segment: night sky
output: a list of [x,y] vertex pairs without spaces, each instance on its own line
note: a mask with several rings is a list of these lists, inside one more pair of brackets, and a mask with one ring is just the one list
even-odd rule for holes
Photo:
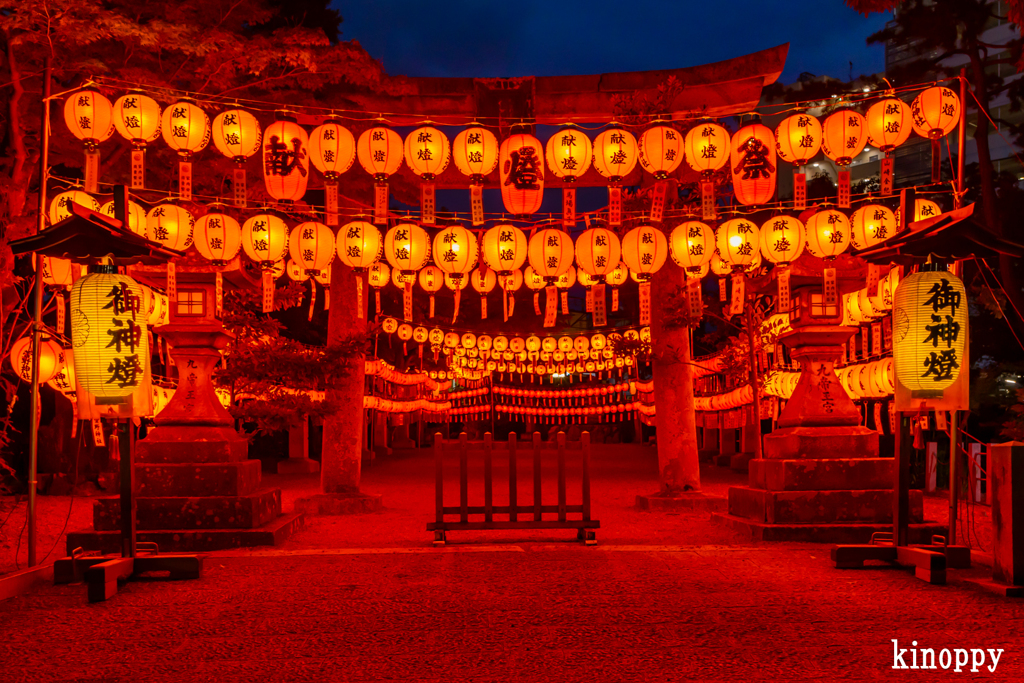
[[550,0],[412,2],[408,0],[378,0],[354,2],[335,0],[333,6],[343,14],[342,39],[357,39],[392,75],[489,77],[544,76],[677,68],[722,60],[789,42],[791,47],[781,82],[792,83],[803,71],[848,80],[851,60],[854,77],[879,72],[884,68],[884,47],[865,44],[866,37],[883,27],[888,15],[878,13],[866,19],[836,0],[766,2],[762,0],[705,1],[639,0],[613,2],[606,0],[573,0],[557,3]]

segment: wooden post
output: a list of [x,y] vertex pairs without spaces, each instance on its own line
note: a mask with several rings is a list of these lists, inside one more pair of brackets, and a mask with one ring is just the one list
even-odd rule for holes
[[581,437],[582,453],[582,493],[583,521],[591,521],[590,475],[590,460],[591,452],[590,435],[589,431],[584,431]]
[[541,506],[541,437],[540,432],[534,432],[533,437],[533,453],[534,487],[533,499],[534,509],[534,521],[541,521],[542,517]]
[[517,487],[517,434],[513,431],[509,433],[508,441],[508,462],[509,492],[510,522],[516,522],[518,514]]
[[493,507],[492,486],[493,470],[492,466],[493,452],[492,434],[488,431],[484,436],[484,481],[485,513],[485,521],[489,523],[493,521]]
[[126,421],[128,436],[128,446],[127,453],[120,453],[118,434],[120,430],[120,421],[116,424],[110,440],[110,447],[113,452],[117,452],[120,458],[119,483],[120,487],[121,529],[121,537],[122,557],[131,558],[136,557],[136,501],[134,492],[133,462],[135,449],[134,426],[130,419]]
[[908,418],[901,412],[897,412],[897,423],[899,432],[896,436],[895,444],[896,478],[894,485],[893,531],[893,538],[895,546],[908,546],[909,508],[910,456],[913,445],[913,439]]
[[440,523],[444,522],[443,507],[444,500],[443,491],[443,464],[444,438],[440,432],[436,432],[434,436],[435,476],[435,501],[436,511],[435,522]]
[[460,521],[464,523],[468,522],[468,439],[465,432],[461,432],[459,438],[460,476]]
[[959,488],[958,483],[959,470],[958,466],[960,446],[959,442],[958,411],[953,409],[949,426],[950,434],[949,484],[948,541],[949,545],[956,545],[957,521]]
[[563,523],[566,519],[566,451],[565,447],[566,441],[566,437],[565,433],[560,431],[557,435],[556,439],[557,447],[557,457],[558,477],[557,481],[558,497],[558,521]]

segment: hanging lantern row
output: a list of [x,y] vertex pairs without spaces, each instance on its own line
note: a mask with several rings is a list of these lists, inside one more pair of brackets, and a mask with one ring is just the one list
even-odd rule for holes
[[[583,131],[569,126],[554,133],[545,145],[528,133],[515,132],[499,144],[491,130],[475,123],[460,132],[453,145],[442,131],[430,125],[415,129],[405,139],[383,124],[363,131],[358,139],[336,119],[330,117],[308,134],[287,111],[280,112],[264,132],[253,115],[239,108],[219,113],[212,121],[196,103],[185,98],[161,110],[156,100],[136,90],[111,102],[89,87],[67,97],[64,111],[67,128],[86,145],[86,191],[97,191],[99,167],[98,145],[117,132],[132,143],[132,188],[144,188],[144,153],[146,145],[160,137],[179,154],[179,195],[191,199],[191,158],[210,143],[237,165],[233,182],[236,206],[245,206],[245,161],[262,148],[264,180],[269,194],[279,201],[296,201],[305,194],[311,162],[325,178],[327,225],[337,225],[337,180],[357,160],[376,181],[375,223],[387,221],[387,179],[399,170],[403,161],[423,181],[421,222],[431,226],[435,221],[434,181],[451,160],[470,181],[473,225],[483,224],[482,180],[498,167],[505,210],[517,215],[534,214],[542,204],[545,168],[567,184],[563,194],[563,221],[570,226],[576,222],[574,182],[592,166],[610,181],[609,207],[612,226],[621,224],[621,181],[638,163],[658,181],[651,214],[654,222],[661,220],[666,178],[684,161],[701,175],[703,219],[715,219],[712,174],[730,161],[736,200],[745,205],[767,203],[775,193],[777,156],[800,168],[821,150],[840,167],[840,207],[849,207],[849,165],[869,142],[884,152],[882,194],[891,193],[892,151],[908,139],[911,129],[933,142],[933,182],[937,182],[938,141],[959,123],[961,102],[952,90],[937,85],[920,92],[910,105],[890,94],[870,107],[866,116],[850,108],[833,112],[822,123],[806,111],[786,118],[774,132],[759,123],[745,126],[730,138],[726,129],[710,120],[699,122],[684,134],[658,121],[638,137],[614,124],[591,141]],[[806,175],[796,174],[795,208],[806,208]]]
[[447,401],[437,402],[426,399],[414,399],[406,401],[395,400],[372,396],[363,396],[363,407],[389,413],[407,413],[419,410],[434,413],[448,413],[451,409],[451,403]]
[[895,390],[895,371],[892,357],[870,362],[848,366],[836,370],[836,375],[849,397],[854,400],[877,398],[884,398],[893,395]]
[[524,375],[568,375],[590,373],[599,373],[634,366],[635,360],[631,357],[617,357],[613,359],[596,361],[556,362],[523,363],[507,362],[503,360],[486,360],[469,357],[453,356],[448,357],[450,371],[455,372],[462,368],[482,373],[517,373]]
[[641,410],[642,404],[638,402],[629,402],[612,405],[596,406],[586,406],[567,408],[549,408],[541,407],[501,405],[495,406],[496,412],[503,412],[514,418],[522,419],[527,417],[533,421],[538,421],[542,422],[551,421],[577,423],[588,421],[590,417],[597,417],[599,422],[609,421],[620,421],[633,412]]
[[494,394],[501,396],[541,398],[548,400],[563,400],[567,398],[574,398],[602,396],[629,391],[633,394],[633,385],[627,382],[617,384],[571,389],[545,390],[530,390],[514,387],[509,387],[498,385],[494,387]]

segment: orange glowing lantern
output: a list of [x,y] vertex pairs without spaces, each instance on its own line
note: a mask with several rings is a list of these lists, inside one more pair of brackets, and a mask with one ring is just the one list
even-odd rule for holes
[[961,104],[957,95],[951,89],[939,86],[935,86],[922,91],[913,101],[910,108],[914,130],[920,135],[931,140],[932,154],[932,182],[939,182],[941,178],[941,158],[940,139],[955,129],[961,118]]
[[191,156],[205,148],[211,139],[210,120],[205,111],[188,99],[174,103],[163,111],[161,129],[165,143],[177,152],[181,158],[179,162],[179,197],[187,201],[192,199],[192,181]]
[[876,103],[869,108],[866,117],[869,143],[879,148],[885,155],[881,167],[881,195],[892,194],[893,176],[893,150],[908,139],[912,126],[910,107],[900,100],[890,97]]
[[379,260],[383,249],[383,241],[379,230],[371,224],[363,221],[355,221],[342,226],[339,230],[336,242],[336,249],[338,256],[344,264],[352,268],[358,273],[362,273]]
[[473,225],[483,225],[483,198],[482,191],[484,178],[495,170],[498,162],[499,146],[496,136],[491,132],[477,123],[460,132],[456,137],[453,144],[453,158],[456,166],[463,175],[470,177],[471,212]]
[[812,215],[806,225],[807,249],[815,257],[830,260],[844,252],[851,243],[851,229],[850,222],[844,214],[836,210],[824,210]]
[[[914,204],[914,213],[912,222],[923,220],[937,216],[942,213],[941,207],[935,202],[931,200],[920,198],[916,198]],[[901,211],[898,206],[894,212],[895,219],[898,226],[901,224]]]
[[115,128],[113,124],[113,107],[109,100],[96,90],[88,87],[68,96],[65,102],[64,113],[65,123],[72,134],[84,143],[85,150],[84,181],[85,191],[93,193],[98,192],[99,162],[98,145],[113,136]]
[[528,215],[537,211],[540,207],[543,197],[544,175],[544,150],[539,140],[527,133],[513,133],[501,143],[499,154],[499,165],[503,204],[508,212],[518,215]]
[[850,244],[855,250],[861,250],[869,248],[883,242],[896,233],[897,219],[893,212],[885,206],[874,204],[870,204],[861,207],[854,211],[850,218],[851,229]]
[[403,157],[403,141],[398,133],[385,126],[376,126],[363,132],[357,140],[357,157],[364,170],[373,176],[375,180],[374,224],[386,224],[388,204],[388,178],[399,170]]
[[506,275],[518,269],[525,263],[528,253],[528,243],[524,232],[512,224],[500,224],[492,227],[485,232],[482,239],[482,260],[500,275]]
[[715,251],[715,241],[714,232],[707,224],[697,221],[686,221],[675,227],[669,235],[669,253],[677,265],[691,272],[696,272],[709,263]]
[[593,165],[602,176],[609,179],[609,223],[613,226],[621,225],[621,213],[622,207],[621,180],[633,170],[638,162],[639,146],[637,140],[630,132],[618,127],[613,126],[599,134],[593,143]]
[[[478,259],[478,242],[476,236],[471,231],[460,225],[453,225],[445,228],[434,236],[433,245],[433,255],[434,261],[447,278],[460,281],[466,279],[467,274],[476,266]],[[455,317],[457,318],[460,303],[461,287],[455,289]]]
[[790,271],[788,265],[799,257],[806,245],[805,228],[802,222],[793,217],[781,215],[770,219],[761,226],[759,235],[761,256],[778,267],[775,271],[778,294],[778,312],[784,313],[789,311],[791,298],[790,287]]
[[100,206],[97,200],[90,195],[80,190],[70,190],[60,193],[53,198],[50,203],[48,214],[51,226],[71,216],[71,204],[77,204],[93,211],[100,211]]
[[650,294],[650,277],[664,265],[669,253],[668,241],[663,232],[651,226],[639,226],[626,233],[621,242],[621,257],[623,261],[639,282],[640,325],[650,324],[651,299]]
[[[44,336],[40,338],[39,357],[38,384],[42,384],[50,381],[62,371],[64,359],[64,350],[56,340]],[[14,370],[23,381],[31,383],[32,377],[33,357],[32,340],[31,335],[19,339],[12,344],[9,359]]]
[[838,205],[843,208],[850,207],[850,177],[848,167],[856,156],[860,154],[867,142],[867,122],[864,116],[854,110],[843,110],[834,113],[827,117],[823,125],[823,137],[822,148],[826,156],[834,161],[839,168],[838,175],[839,196]]
[[193,242],[193,232],[195,221],[192,215],[182,207],[171,204],[162,204],[152,208],[147,214],[146,219],[147,238],[153,241],[157,241],[169,248],[182,251],[188,248]]
[[265,130],[263,144],[263,175],[268,194],[279,201],[299,201],[305,196],[309,173],[308,135],[289,113],[279,112],[276,120]]
[[687,132],[685,139],[686,160],[690,167],[701,174],[702,212],[704,220],[712,219],[716,217],[714,192],[713,173],[722,168],[729,159],[730,140],[728,132],[720,125],[708,121],[698,123]]
[[667,190],[666,178],[679,167],[683,159],[683,136],[678,130],[666,125],[654,125],[641,134],[638,145],[638,159],[642,168],[653,175],[656,180],[652,201],[650,219],[655,222],[661,222]]
[[330,228],[320,222],[306,222],[298,225],[292,230],[289,239],[289,253],[292,259],[304,269],[307,275],[316,276],[329,269],[330,264],[335,254],[335,242],[334,235]]
[[242,247],[247,256],[262,267],[263,313],[270,313],[273,309],[275,275],[272,270],[278,262],[284,267],[283,259],[287,254],[289,232],[285,221],[275,215],[263,213],[255,215],[246,220],[242,226]]
[[593,151],[591,140],[583,132],[572,128],[563,128],[550,137],[546,145],[546,159],[548,167],[556,177],[561,178],[567,185],[563,190],[563,224],[572,227],[576,224],[575,190],[571,185],[588,170],[591,163]]
[[472,286],[481,296],[481,319],[487,319],[487,294],[491,292],[497,283],[497,277],[492,269],[483,266],[472,271],[470,279]]
[[754,265],[759,255],[760,245],[760,232],[757,226],[749,220],[742,218],[737,218],[721,223],[716,232],[716,247],[723,260],[733,266],[733,271],[742,270]]
[[74,266],[70,260],[47,256],[39,256],[41,272],[44,284],[55,287],[70,287],[73,283],[73,278]]
[[241,248],[241,228],[239,224],[233,217],[215,210],[199,218],[194,224],[194,241],[197,251],[216,266],[224,266],[236,256]]
[[113,107],[113,119],[116,131],[133,145],[131,156],[131,189],[144,189],[144,152],[146,145],[160,136],[160,108],[156,101],[139,91],[133,91],[115,100]]
[[598,282],[603,282],[606,275],[614,270],[620,261],[621,251],[621,245],[618,236],[610,229],[599,227],[595,227],[584,231],[577,239],[575,245],[575,254],[576,262],[581,271],[592,277]]
[[574,247],[571,237],[566,233],[556,229],[549,228],[540,230],[529,240],[528,249],[528,256],[530,265],[535,273],[545,280],[547,284],[551,285],[573,265]]
[[429,293],[429,317],[433,318],[435,314],[435,293],[440,290],[444,283],[444,272],[436,266],[432,265],[428,265],[419,271],[418,276],[418,283],[423,290]]
[[417,225],[409,223],[401,223],[391,228],[386,234],[384,241],[384,250],[385,256],[392,268],[406,276],[406,285],[404,289],[403,302],[404,320],[412,321],[412,282],[415,278],[417,271],[428,263],[431,251],[430,239],[425,230]]
[[799,113],[784,119],[775,130],[777,156],[794,165],[794,209],[801,210],[806,209],[806,174],[800,170],[820,151],[823,135],[821,124],[816,117],[806,113]]
[[422,179],[421,192],[421,221],[425,224],[431,225],[435,223],[435,192],[434,179],[444,171],[448,164],[451,156],[450,143],[446,135],[435,127],[425,126],[412,131],[406,138],[404,144],[405,159],[412,171]]
[[379,315],[381,312],[381,304],[380,289],[386,285],[390,280],[390,269],[388,265],[379,261],[371,264],[367,269],[367,282],[375,291],[375,300],[376,306],[375,310]]
[[338,224],[338,178],[350,169],[355,159],[355,140],[351,132],[336,119],[330,118],[313,130],[309,138],[309,151],[311,163],[325,176],[325,203],[326,223],[331,226]]
[[[140,204],[130,200],[128,202],[128,228],[133,232],[142,236],[146,234],[145,230],[146,212]],[[99,208],[99,211],[112,218],[116,217],[115,213],[116,209],[114,201],[108,201]]]
[[774,135],[770,129],[760,124],[752,124],[742,128],[733,136],[731,160],[734,193],[738,202],[745,205],[762,204],[770,201],[775,192],[777,165]]
[[238,109],[224,111],[215,117],[212,126],[212,137],[215,146],[222,155],[234,161],[235,165],[232,182],[234,205],[241,207],[246,206],[247,184],[245,166],[246,161],[261,149],[262,132],[259,123],[251,113]]

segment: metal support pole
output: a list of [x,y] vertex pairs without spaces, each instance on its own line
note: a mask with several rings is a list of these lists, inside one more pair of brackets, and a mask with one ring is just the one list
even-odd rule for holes
[[754,328],[753,303],[749,299],[746,306],[746,316],[750,362],[749,380],[752,388],[753,408],[752,427],[755,431],[756,439],[754,455],[756,459],[762,459],[762,447],[760,413],[760,400],[758,382],[757,352],[754,345],[759,342],[759,336],[755,335]]
[[961,104],[960,111],[960,118],[958,134],[957,186],[955,195],[954,208],[960,209],[962,201],[962,195],[964,191],[964,160],[966,112],[966,69],[962,68],[960,72],[960,91],[959,95]]
[[956,545],[956,536],[958,504],[958,471],[957,467],[959,444],[959,436],[958,415],[959,411],[951,410],[950,431],[949,502],[947,541],[949,545]]
[[911,421],[912,417],[909,413],[897,412],[897,420],[898,430],[895,441],[895,459],[896,475],[894,483],[893,532],[894,546],[908,546],[910,461],[913,444]]
[[[39,373],[40,350],[42,323],[42,264],[37,259],[33,289],[32,358],[30,417],[27,526],[28,526],[28,563],[30,567],[36,565],[37,526],[36,511],[39,421],[40,404]],[[46,203],[46,191],[48,175],[50,87],[52,63],[52,57],[47,55],[45,61],[41,107],[41,124],[40,131],[41,143],[37,229],[40,233],[45,227]]]

